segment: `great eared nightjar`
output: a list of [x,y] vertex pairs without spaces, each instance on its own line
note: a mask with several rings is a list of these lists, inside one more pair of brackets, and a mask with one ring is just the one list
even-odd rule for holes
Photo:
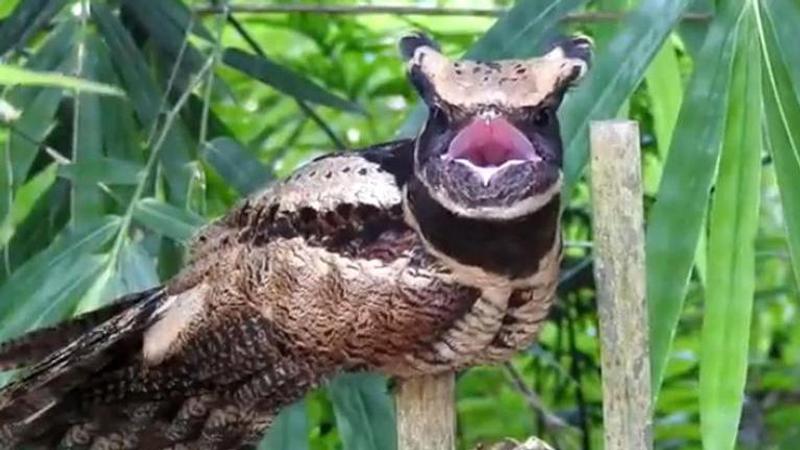
[[411,82],[428,108],[428,117],[416,137],[323,156],[303,166],[286,179],[265,188],[201,230],[190,244],[189,262],[178,275],[161,286],[125,296],[96,311],[22,336],[0,346],[0,369],[22,369],[16,379],[0,391],[0,448],[134,449],[253,449],[280,409],[339,372],[369,370],[396,377],[435,373],[506,360],[533,341],[554,300],[561,254],[560,209],[562,142],[556,112],[566,92],[588,71],[591,43],[582,37],[561,40],[538,58],[490,61],[450,60],[427,37],[415,34],[402,39],[399,46]]

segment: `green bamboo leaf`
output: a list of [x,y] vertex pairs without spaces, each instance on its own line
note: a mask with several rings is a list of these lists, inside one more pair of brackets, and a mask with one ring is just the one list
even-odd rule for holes
[[338,377],[329,384],[328,392],[334,408],[338,430],[345,448],[349,450],[391,450],[396,448],[396,434],[393,402],[387,391],[385,378],[376,375],[366,374],[346,374]]
[[[77,40],[79,28],[79,21],[69,18],[58,23],[52,31],[48,33],[42,44],[24,64],[24,68],[38,72],[57,72],[64,73],[60,68],[66,56],[71,54]],[[39,86],[18,86],[9,91],[8,100],[15,105],[27,105],[43,89],[48,88]],[[119,99],[117,95],[112,97]]]
[[118,268],[119,283],[118,281],[118,290],[111,295],[110,298],[117,298],[128,293],[137,292],[156,286],[160,282],[156,268],[156,258],[147,251],[141,242],[132,242],[123,247],[119,257]]
[[[666,159],[683,98],[683,88],[677,55],[673,43],[668,39],[654,58],[645,76],[650,100],[650,109],[653,119],[657,148],[662,161]],[[695,268],[702,284],[706,281],[706,233],[701,233],[695,256]],[[660,184],[661,173],[659,172],[655,183]]]
[[0,318],[0,340],[4,341],[10,338],[21,334],[28,330],[50,325],[70,315],[80,297],[94,282],[103,266],[103,257],[95,255],[82,253],[75,255],[74,259],[65,259],[48,266],[52,271],[43,278],[37,281],[35,288],[28,297],[20,298],[1,297],[6,301],[16,303],[11,313]]
[[192,237],[199,227],[205,223],[204,219],[189,211],[181,209],[153,198],[144,198],[137,203],[135,208],[133,217],[138,221],[152,230],[180,242],[186,241]]
[[189,24],[188,19],[182,26],[171,18],[167,11],[178,3],[173,0],[125,0],[122,5],[134,14],[133,15],[153,40],[175,63],[180,55],[180,66],[186,66],[187,73],[198,72],[203,65],[205,58],[195,46],[189,42],[184,43],[186,35],[185,30]]
[[796,41],[788,39],[788,34],[777,31],[788,25],[778,23],[787,18],[797,17],[800,6],[786,0],[775,0],[761,3],[758,17],[759,32],[763,48],[763,70],[762,74],[766,123],[765,138],[767,148],[774,159],[774,165],[781,198],[787,232],[787,237],[796,281],[800,284],[800,80],[792,78],[792,73],[796,73],[800,63],[800,54],[796,52]]
[[0,26],[0,55],[4,54],[10,49],[15,47],[19,48],[25,45],[28,40],[33,34],[37,32],[51,20],[53,16],[61,10],[68,0],[21,0],[10,16],[5,19]]
[[259,449],[264,450],[306,450],[309,448],[308,435],[308,417],[305,402],[301,401],[282,409],[280,413],[272,424],[267,434],[260,444]]
[[[148,5],[158,14],[159,18],[167,17],[172,24],[182,30],[187,29],[192,21],[192,13],[184,2],[175,0],[161,0],[155,1],[149,0],[143,3]],[[191,32],[209,42],[215,42],[214,37],[198,18],[194,18],[194,22],[192,26]],[[125,0],[124,3],[130,5],[137,2],[137,0]]]
[[513,7],[496,22],[470,49],[465,56],[474,59],[519,58],[533,56],[540,52],[548,36],[552,34],[560,19],[573,10],[584,4],[587,0],[522,0],[515,3]]
[[[11,134],[4,147],[0,148],[0,160],[3,166],[0,170],[0,217],[4,217],[11,205],[7,200],[13,198],[13,189],[25,181],[29,169],[39,151],[36,142],[42,141],[52,129],[55,113],[64,94],[62,89],[36,86],[32,87],[19,86],[8,91],[9,104],[20,107],[22,114],[14,120]],[[45,41],[40,49],[27,61],[26,68],[37,71],[68,72],[72,67],[72,62],[68,56],[74,43],[77,32],[77,25],[74,21],[68,20],[55,28]]]
[[[138,119],[144,128],[148,132],[158,120],[161,109],[162,94],[150,73],[148,64],[129,34],[107,6],[100,3],[92,3],[92,15],[107,46],[117,72],[132,103]],[[168,198],[171,203],[182,206],[186,204],[188,188],[192,174],[190,168],[191,156],[194,147],[180,117],[174,121],[162,146],[170,151],[160,151],[159,160],[168,174],[165,178],[168,188]]]
[[77,302],[73,312],[74,316],[97,309],[109,301],[110,296],[110,292],[116,279],[116,264],[112,260],[113,256],[109,254],[97,255],[96,258],[98,265],[97,273],[92,282]]
[[702,224],[705,219],[710,191],[714,177],[724,125],[724,116],[718,112],[727,110],[727,93],[729,85],[734,46],[745,0],[736,0],[725,3],[712,24],[699,58],[703,63],[697,65],[688,86],[666,162],[656,203],[651,209],[646,239],[647,281],[647,293],[651,332],[650,337],[653,385],[654,393],[658,393],[685,295]]
[[59,73],[51,73],[34,71],[15,66],[4,64],[0,64],[0,85],[46,86],[57,87],[106,95],[115,95],[119,96],[124,95],[122,91],[116,87],[103,84],[80,78],[63,75]]
[[740,29],[734,59],[724,137],[715,192],[710,215],[710,231],[708,245],[708,276],[703,320],[700,368],[700,405],[703,448],[709,450],[732,450],[735,444],[744,397],[744,391],[747,374],[751,316],[755,289],[755,242],[758,229],[761,163],[761,118],[762,112],[760,51],[754,24],[753,8],[749,7]]
[[643,78],[650,62],[680,18],[689,0],[644,0],[623,22],[618,33],[609,43],[605,52],[598,55],[597,60],[585,81],[567,98],[561,110],[562,126],[566,152],[564,161],[565,195],[569,194],[582,172],[588,158],[588,125],[591,120],[614,117],[619,109]]
[[77,184],[95,185],[100,182],[110,185],[135,185],[142,181],[144,174],[144,166],[134,162],[113,158],[101,157],[87,161],[81,161],[65,164],[60,166],[58,172],[59,176],[66,178]]
[[[800,102],[800,53],[800,48],[797,44],[797,30],[796,26],[800,21],[800,3],[792,0],[777,0],[773,1],[761,0],[760,3],[764,20],[768,20],[769,24],[765,26],[773,37],[774,44],[775,62],[781,59],[786,67],[786,72],[793,85],[796,98]],[[765,33],[766,29],[760,32]]]
[[53,184],[56,178],[56,165],[52,164],[33,177],[20,187],[16,193],[10,211],[0,225],[0,249],[4,248],[14,235],[17,227],[26,219],[33,209],[36,203]]
[[[701,49],[706,37],[709,27],[709,22],[703,21],[684,21],[676,28],[686,49],[693,60],[697,61]],[[703,14],[712,17],[716,14],[715,0],[691,0],[687,12],[695,14]]]
[[235,48],[229,48],[224,51],[223,62],[229,66],[280,91],[297,99],[331,107],[331,108],[363,114],[364,110],[357,104],[331,93],[300,74],[267,58],[250,54]]
[[[50,88],[41,90],[31,102],[25,106],[20,117],[14,123],[14,127],[7,142],[7,151],[9,167],[8,174],[11,181],[6,184],[14,187],[18,186],[26,180],[30,169],[40,149],[38,143],[44,141],[51,131],[55,123],[55,114],[64,95],[61,89]],[[0,208],[0,213],[4,212]]]
[[47,248],[28,260],[13,273],[0,287],[0,340],[24,331],[37,316],[37,314],[59,299],[63,300],[69,297],[62,294],[68,291],[80,291],[80,287],[87,288],[100,267],[100,260],[92,254],[104,246],[118,230],[120,222],[118,217],[107,217],[101,221],[79,229],[69,230],[57,239]]
[[677,55],[672,42],[668,39],[653,59],[645,77],[651,105],[650,111],[653,117],[655,135],[660,156],[665,160],[678,117],[683,97],[683,88]]
[[[72,187],[71,216],[72,224],[77,225],[95,220],[103,215],[103,194],[95,183],[89,183],[85,182],[79,170],[85,167],[84,163],[92,163],[102,158],[103,148],[103,136],[104,126],[100,106],[100,100],[98,96],[84,93],[79,91],[74,96],[74,106],[72,146],[72,159],[78,172]],[[83,41],[77,48],[75,54],[77,68],[81,77],[92,80],[98,80],[98,58],[108,56],[101,52],[104,48],[98,37],[94,34],[83,33],[82,37]]]
[[203,157],[225,181],[237,190],[243,197],[265,186],[273,177],[272,172],[239,143],[230,137],[219,137],[207,143],[203,152]]
[[[129,161],[133,163],[141,163],[143,168],[145,155],[141,147],[141,138],[135,116],[133,102],[118,97],[102,96],[99,98],[103,123],[103,138],[104,154],[116,161]],[[103,44],[100,48],[97,63],[97,69],[98,79],[106,83],[117,85],[123,85],[115,70],[113,59],[107,46]]]
[[[601,23],[593,24],[591,28],[593,37],[597,52],[603,52],[608,44],[616,34],[619,25],[615,22]],[[635,5],[635,1],[631,0],[596,0],[593,2],[596,6],[598,12],[609,13],[615,13],[620,14],[631,9]]]

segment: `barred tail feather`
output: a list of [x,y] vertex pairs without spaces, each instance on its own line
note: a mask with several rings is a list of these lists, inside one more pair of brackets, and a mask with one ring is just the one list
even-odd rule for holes
[[47,356],[90,330],[133,305],[151,291],[147,291],[124,296],[113,303],[97,310],[85,313],[53,326],[31,331],[20,336],[0,344],[0,371],[5,371],[25,367],[42,360]]
[[155,320],[156,311],[166,298],[164,288],[161,287],[124,297],[118,302],[95,312],[80,316],[62,325],[30,333],[0,347],[0,359],[3,369],[24,365],[30,365],[23,375],[0,390],[0,448],[13,448],[23,442],[28,442],[32,434],[46,433],[49,424],[39,424],[39,419],[58,408],[66,394],[103,370],[106,365],[116,357],[130,353],[130,346],[140,345],[143,330]]

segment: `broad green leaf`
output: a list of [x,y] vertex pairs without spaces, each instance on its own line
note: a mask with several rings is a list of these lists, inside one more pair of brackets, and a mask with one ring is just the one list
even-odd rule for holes
[[[41,46],[25,62],[23,67],[29,70],[37,72],[52,72],[65,73],[60,67],[67,56],[72,54],[73,48],[79,34],[79,24],[77,20],[67,19],[57,25],[47,36]],[[9,91],[8,100],[15,105],[27,105],[42,90],[47,88],[39,86],[28,86],[20,85]],[[119,95],[109,97],[120,99]]]
[[[117,97],[101,96],[100,100],[103,123],[103,135],[104,154],[116,161],[122,161],[141,162],[142,168],[147,155],[142,150],[141,137],[136,120],[133,101]],[[98,57],[97,66],[98,79],[106,83],[117,85],[123,85],[115,70],[114,63],[107,46],[101,46],[98,50],[100,54]]]
[[585,0],[522,0],[515,3],[513,7],[505,14],[470,48],[465,57],[473,59],[492,59],[529,57],[541,52],[548,36],[553,33],[561,18],[587,1]]
[[349,450],[393,450],[396,446],[396,435],[393,403],[387,391],[385,378],[376,375],[366,374],[346,374],[338,377],[329,384],[328,393],[333,404],[338,430],[345,448]]
[[50,21],[50,20],[67,2],[67,0],[21,0],[10,16],[4,20],[0,26],[0,55],[4,54],[11,48],[24,46],[30,36],[37,32]]
[[[671,40],[667,39],[661,49],[656,55],[647,71],[645,78],[650,100],[650,112],[653,117],[653,125],[656,138],[657,148],[662,161],[666,158],[683,98],[683,88],[677,55]],[[695,256],[695,266],[700,281],[704,283],[706,278],[706,234],[701,232]],[[660,172],[656,183],[660,184]]]
[[301,401],[282,409],[280,413],[272,424],[267,434],[260,444],[259,449],[264,450],[306,450],[309,448],[308,437],[308,419],[305,402]]
[[223,62],[229,66],[238,70],[253,78],[266,84],[283,93],[301,100],[351,112],[364,113],[363,109],[357,104],[333,94],[318,85],[300,74],[267,58],[247,53],[235,48],[227,48],[223,55]]
[[11,313],[0,318],[0,342],[19,335],[28,330],[50,325],[65,317],[70,315],[78,299],[92,284],[98,275],[103,265],[103,260],[101,256],[84,253],[76,253],[74,259],[64,259],[55,264],[48,266],[51,270],[46,277],[38,281],[34,289],[28,297],[21,298],[1,297],[6,301],[16,303]]
[[565,187],[564,193],[568,196],[583,171],[588,155],[588,125],[591,120],[614,117],[623,103],[630,95],[642,79],[652,59],[680,18],[688,0],[645,0],[622,22],[619,33],[608,44],[606,53],[597,55],[596,62],[587,77],[575,91],[565,99],[564,105],[561,109],[562,127],[566,152],[564,161]]
[[[616,34],[618,25],[614,20],[609,22],[592,24],[591,28],[592,32],[592,36],[596,47],[595,50],[599,52],[603,52],[608,44]],[[595,0],[595,4],[598,12],[611,13],[615,13],[619,14],[629,10],[637,4],[637,0]]]
[[[85,182],[81,170],[84,166],[84,162],[90,164],[102,158],[103,148],[103,133],[104,129],[98,96],[77,91],[74,95],[72,149],[72,160],[75,164],[72,169],[78,169],[72,186],[71,219],[73,225],[79,225],[83,223],[92,221],[103,215],[104,207],[104,195],[96,184]],[[76,65],[80,76],[87,79],[96,80],[97,76],[98,57],[108,57],[100,50],[104,48],[97,35],[84,33],[81,41],[75,50]]]
[[73,314],[76,315],[95,310],[104,304],[108,302],[109,293],[111,285],[115,280],[116,272],[116,265],[111,254],[97,255],[99,266],[97,275],[89,286],[76,305]]
[[[165,12],[165,8],[172,8],[175,4],[175,0],[123,0],[124,7],[131,11],[141,25],[155,42],[174,62],[179,63],[190,71],[195,72],[201,68],[205,59],[195,46],[188,42],[184,43],[186,35],[184,27],[189,25],[188,21],[183,27],[169,17]],[[180,61],[177,60],[180,55]]]
[[[680,23],[676,30],[677,30],[688,53],[696,62],[697,60],[709,28],[710,21],[687,21]],[[715,3],[721,3],[714,0],[691,0],[686,13],[703,14],[713,17],[716,13]]]
[[123,247],[119,257],[118,268],[118,291],[114,292],[114,298],[133,292],[138,292],[155,286],[159,284],[159,278],[156,270],[155,257],[149,253],[144,247],[141,242],[132,242]]
[[[161,110],[163,95],[150,74],[149,66],[130,35],[106,5],[98,3],[92,3],[92,15],[107,46],[117,72],[132,103],[138,119],[147,133],[156,125]],[[186,204],[188,188],[191,177],[190,163],[193,146],[181,119],[177,118],[172,125],[162,146],[169,151],[160,151],[159,159],[166,173],[165,180],[169,189],[168,196],[170,203],[182,206]]]
[[124,84],[124,88],[136,111],[140,122],[147,129],[151,128],[158,117],[161,96],[156,85],[149,72],[146,60],[136,46],[133,40],[119,21],[105,5],[95,3],[92,8],[93,17],[114,61],[118,73]]
[[[52,243],[49,247],[28,260],[13,273],[0,287],[0,340],[24,331],[34,317],[56,298],[65,299],[60,295],[79,281],[87,288],[100,265],[100,261],[92,254],[104,246],[120,227],[119,217],[108,217],[93,225],[67,232]],[[92,266],[78,264],[92,262]]]
[[[168,18],[170,23],[182,30],[187,29],[192,19],[192,13],[184,2],[180,0],[161,0],[153,1],[143,2],[153,9],[156,14],[158,14],[159,23],[163,22],[164,17]],[[216,40],[213,36],[198,18],[194,18],[194,22],[191,31],[193,33],[209,42]],[[125,0],[126,5],[136,3],[136,0]]]
[[106,95],[123,95],[122,91],[116,87],[107,85],[84,79],[63,75],[59,73],[52,73],[33,71],[19,67],[4,64],[0,64],[0,85],[48,86],[89,92]]
[[778,23],[786,17],[797,17],[800,6],[787,0],[776,0],[761,3],[758,19],[759,31],[763,48],[763,69],[762,74],[765,111],[765,140],[768,149],[774,160],[774,165],[781,198],[789,246],[796,281],[800,286],[800,80],[791,78],[800,66],[800,55],[796,50],[796,40],[777,30],[787,25]]
[[33,209],[36,203],[52,185],[56,178],[56,165],[52,164],[29,180],[18,189],[14,198],[12,206],[9,212],[0,224],[0,249],[5,247],[13,236],[17,226],[25,220]]
[[41,90],[31,103],[27,104],[22,111],[22,115],[14,122],[10,137],[7,142],[8,163],[10,164],[9,177],[11,181],[6,184],[17,187],[26,180],[30,169],[39,151],[39,142],[43,142],[52,130],[56,113],[63,96],[63,90],[50,88]]
[[203,152],[203,157],[223,179],[238,191],[243,197],[265,186],[273,177],[271,171],[246,149],[234,139],[227,137],[218,137],[207,143]]
[[199,227],[205,223],[204,219],[188,211],[176,207],[153,198],[146,198],[139,201],[135,207],[133,217],[138,221],[152,230],[179,242],[186,241],[192,237]]
[[727,97],[735,42],[745,0],[726,2],[712,25],[700,55],[701,64],[697,65],[687,88],[665,165],[656,203],[651,209],[646,237],[647,293],[651,332],[650,336],[652,371],[654,395],[658,393],[685,295],[702,224],[706,215],[710,190],[713,183],[724,125],[724,116],[718,112],[727,110]]
[[740,29],[733,64],[728,107],[716,186],[710,216],[710,231],[708,243],[708,274],[702,333],[700,369],[700,405],[703,448],[707,450],[732,450],[735,444],[744,397],[744,391],[747,374],[750,327],[755,287],[755,240],[758,231],[762,140],[761,127],[762,110],[760,49],[754,22],[754,7],[749,7]]
[[[800,57],[800,48],[797,44],[797,29],[795,25],[800,23],[800,3],[792,0],[761,0],[760,3],[763,17],[763,21],[769,20],[769,26],[765,25],[774,37],[769,39],[774,40],[775,50],[771,53],[778,53],[773,58],[782,60],[786,68],[786,73],[791,81],[798,102],[800,102]],[[765,29],[760,33],[767,33]]]
[[664,159],[667,154],[683,98],[683,89],[677,56],[672,42],[668,39],[653,59],[646,73],[646,83],[651,105],[650,111],[653,117],[655,135],[660,156]]
[[141,182],[144,172],[144,166],[130,161],[104,157],[100,157],[89,161],[82,161],[69,163],[60,166],[58,172],[59,176],[69,179],[74,183],[93,185],[100,182],[110,185],[131,185]]

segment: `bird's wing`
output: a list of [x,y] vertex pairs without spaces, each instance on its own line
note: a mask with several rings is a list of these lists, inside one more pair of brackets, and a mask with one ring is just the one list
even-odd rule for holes
[[[354,353],[362,363],[371,350],[358,334],[360,325],[408,328],[425,323],[408,311],[392,319],[379,301],[398,297],[392,270],[385,266],[408,248],[409,229],[402,222],[401,200],[402,184],[410,171],[410,142],[401,141],[361,152],[321,158],[242,205],[198,234],[187,269],[164,287],[131,296],[92,315],[21,337],[0,350],[3,366],[30,365],[20,378],[0,391],[0,447],[31,446],[92,445],[104,448],[162,448],[179,442],[193,448],[231,448],[260,434],[277,408],[299,397],[331,369],[341,368]],[[325,333],[339,333],[336,323],[314,325],[313,314],[336,321],[340,302],[348,303],[350,294],[361,306],[349,302],[343,326],[351,334],[341,345],[359,345],[359,349],[325,347]],[[285,278],[277,268],[305,270],[301,260],[305,258],[318,258],[305,279]],[[431,328],[449,320],[443,310],[432,310],[427,318]],[[388,349],[398,347],[391,335],[378,331],[376,344]],[[314,311],[303,310],[308,287],[316,289]],[[246,282],[266,290],[247,290],[238,284]],[[264,310],[274,306],[281,310],[272,315]]]

